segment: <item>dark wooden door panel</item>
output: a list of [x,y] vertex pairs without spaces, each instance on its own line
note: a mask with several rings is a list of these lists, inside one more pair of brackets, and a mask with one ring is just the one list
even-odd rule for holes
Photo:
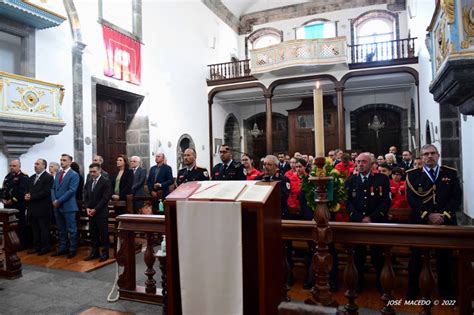
[[126,154],[126,134],[125,111],[125,103],[121,100],[112,98],[105,96],[97,95],[97,154],[103,156],[104,160],[103,168],[113,175],[116,171],[116,160],[119,154]]

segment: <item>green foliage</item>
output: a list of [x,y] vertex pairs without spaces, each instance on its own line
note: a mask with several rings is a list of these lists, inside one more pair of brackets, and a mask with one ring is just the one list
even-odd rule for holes
[[301,189],[304,193],[308,205],[314,212],[315,206],[316,208],[315,195],[316,185],[309,181],[309,177],[316,177],[322,173],[333,178],[333,199],[327,203],[328,209],[332,212],[336,212],[340,210],[340,204],[347,199],[347,191],[344,186],[345,182],[345,176],[335,169],[333,165],[331,160],[327,160],[323,170],[318,170],[318,166],[314,166],[310,173],[310,176],[305,176],[302,180]]

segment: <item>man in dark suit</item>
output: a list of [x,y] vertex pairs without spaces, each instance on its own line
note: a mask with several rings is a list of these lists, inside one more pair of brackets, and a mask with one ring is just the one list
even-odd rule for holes
[[219,152],[222,163],[219,163],[214,166],[212,172],[212,180],[246,180],[246,175],[244,171],[244,166],[240,163],[232,160],[232,152],[231,148],[227,145],[223,144],[220,148]]
[[402,156],[402,162],[398,165],[401,167],[405,170],[405,172],[409,170],[410,169],[414,168],[414,162],[412,158],[412,154],[411,151],[405,150],[407,151],[403,151]]
[[172,170],[170,166],[165,163],[165,153],[156,153],[155,158],[156,165],[150,168],[147,184],[151,195],[156,198],[158,195],[158,191],[162,191],[164,199],[169,193],[169,186],[173,184],[174,178],[173,180]]
[[[109,259],[109,251],[110,245],[108,233],[108,202],[112,194],[112,187],[110,181],[101,175],[101,166],[97,163],[92,163],[89,167],[90,180],[86,184],[84,190],[84,204],[86,208],[87,215],[90,217],[89,224],[92,248],[90,254],[83,260],[88,261],[99,257],[99,263]],[[102,255],[100,255],[99,246],[101,243],[103,246]]]
[[[387,216],[391,203],[389,194],[390,190],[389,178],[385,175],[379,173],[374,175],[371,171],[371,157],[369,153],[362,153],[356,158],[357,175],[351,175],[347,180],[345,185],[348,195],[346,202],[346,208],[350,216],[350,222],[373,223],[383,223],[387,221]],[[362,289],[364,282],[364,268],[366,257],[366,246],[355,246],[354,258],[359,277],[358,292]],[[371,246],[371,261],[376,271],[376,284],[379,291],[381,291],[380,276],[383,266],[383,253],[381,248],[377,246]]]
[[178,186],[189,181],[200,181],[209,180],[209,176],[208,172],[206,168],[198,167],[196,164],[196,153],[195,149],[191,148],[187,148],[183,154],[183,163],[185,167],[179,170],[176,182]]
[[285,173],[291,169],[291,167],[287,161],[285,159],[285,154],[283,153],[279,153],[278,156],[279,163],[278,166],[280,174],[282,175],[287,174]]
[[59,247],[57,251],[51,255],[53,257],[67,254],[67,258],[71,258],[75,257],[78,243],[77,234],[76,213],[78,210],[78,205],[76,201],[76,193],[79,183],[79,175],[73,170],[70,167],[73,158],[68,154],[62,154],[60,159],[61,171],[56,176],[51,192],[51,196],[57,227],[59,232],[60,240]]
[[[433,144],[426,144],[421,149],[421,153],[424,166],[420,168],[413,169],[407,172],[407,199],[409,204],[412,209],[410,223],[415,224],[429,224],[434,226],[449,225],[457,225],[456,214],[460,207],[462,202],[462,193],[460,184],[456,169],[445,166],[438,165],[439,157],[438,149]],[[452,251],[447,249],[435,249],[437,260],[438,286],[438,290],[443,299],[453,299],[454,295],[454,289],[452,283],[453,276]],[[420,273],[422,269],[422,254],[420,248],[413,248],[411,257],[408,268],[409,276],[409,286],[407,296],[410,299],[416,299],[418,292],[418,282]]]
[[[141,165],[141,161],[140,157],[136,156],[132,156],[130,159],[130,167],[134,174],[134,176],[132,188],[132,192],[133,196],[137,196],[141,197],[145,196],[144,184],[146,179],[146,171]],[[137,210],[143,207],[144,201],[134,201],[134,209]]]
[[50,228],[50,221],[52,212],[51,197],[51,188],[53,184],[53,177],[46,171],[47,161],[43,159],[38,159],[34,164],[35,174],[30,177],[28,183],[28,189],[25,198],[28,204],[27,206],[30,220],[33,232],[34,247],[27,252],[29,254],[38,253],[38,255],[43,255],[49,252],[51,248],[49,236]]

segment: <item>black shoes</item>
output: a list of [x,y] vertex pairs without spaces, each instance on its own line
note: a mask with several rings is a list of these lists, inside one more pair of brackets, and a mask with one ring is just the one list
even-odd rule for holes
[[89,261],[100,257],[99,253],[95,252],[94,254],[93,252],[89,254],[84,260],[85,261]]
[[67,254],[67,259],[70,259],[76,256],[76,251],[70,251],[68,255]]
[[109,259],[109,255],[108,254],[104,254],[100,256],[99,262],[103,262],[108,260]]
[[27,252],[27,254],[33,254],[36,253],[41,251],[35,248],[31,249],[30,248]]
[[55,257],[67,254],[70,253],[66,250],[59,250],[55,252],[51,255],[51,257]]

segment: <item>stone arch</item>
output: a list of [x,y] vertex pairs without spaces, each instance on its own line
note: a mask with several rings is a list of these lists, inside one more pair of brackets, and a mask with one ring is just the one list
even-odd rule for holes
[[238,160],[241,153],[241,132],[239,123],[237,119],[234,114],[230,114],[225,118],[224,131],[224,143],[228,145],[232,148],[233,152],[233,159]]
[[247,60],[248,58],[249,48],[250,44],[252,44],[259,38],[266,35],[272,35],[280,39],[280,42],[283,42],[283,31],[276,28],[270,27],[266,27],[264,28],[258,29],[251,33],[246,37],[245,38],[245,55]]
[[191,148],[196,149],[195,144],[192,138],[189,134],[184,134],[182,135],[181,135],[177,143],[176,149],[177,169],[178,170],[184,167],[183,162],[183,154],[186,149]]
[[398,14],[387,10],[375,9],[377,10],[370,10],[365,12],[361,14],[357,17],[351,20],[350,19],[351,35],[351,43],[352,45],[356,44],[356,30],[358,26],[359,26],[368,20],[378,18],[385,19],[393,22],[394,28],[395,39],[400,39],[400,27],[399,18]]
[[[376,154],[385,154],[390,145],[396,145],[400,152],[408,148],[408,110],[395,105],[382,103],[370,104],[358,108],[350,113],[351,139],[351,145],[352,149],[372,152]],[[377,116],[383,124],[387,127],[379,132],[380,137],[372,136],[376,133],[368,128],[368,122],[372,122],[373,116]],[[389,141],[392,143],[384,143]]]

